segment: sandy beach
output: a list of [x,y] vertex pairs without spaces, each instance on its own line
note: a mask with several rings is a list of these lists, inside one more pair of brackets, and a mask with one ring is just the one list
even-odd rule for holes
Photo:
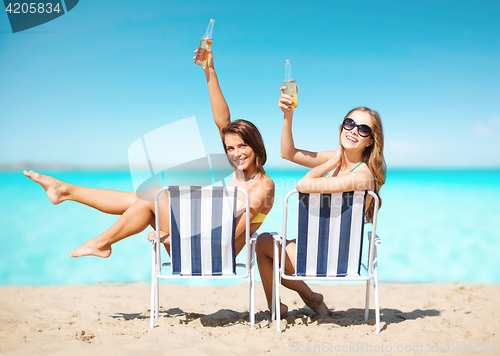
[[295,294],[282,287],[282,299],[289,307],[289,315],[282,323],[282,332],[276,332],[265,303],[261,285],[257,283],[256,306],[256,328],[251,331],[248,319],[248,284],[226,287],[198,287],[161,284],[160,303],[160,316],[154,329],[149,328],[150,286],[144,284],[57,287],[0,287],[0,353],[7,355],[163,355],[189,354],[194,355],[316,354],[498,354],[500,345],[500,286],[493,285],[381,284],[381,333],[377,335],[375,331],[372,294],[370,320],[363,322],[364,300],[364,285],[315,285],[313,289],[323,293],[333,316],[328,318],[319,318],[311,312]]

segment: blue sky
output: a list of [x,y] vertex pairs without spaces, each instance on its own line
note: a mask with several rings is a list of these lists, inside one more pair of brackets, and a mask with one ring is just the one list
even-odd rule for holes
[[[71,12],[46,24],[12,35],[6,12],[0,15],[0,164],[23,162],[108,166],[127,165],[129,146],[138,138],[159,127],[195,115],[208,153],[221,153],[222,146],[212,119],[204,72],[191,59],[210,18],[215,18],[213,49],[219,80],[234,119],[243,118],[254,122],[262,132],[268,152],[268,167],[295,168],[292,164],[281,159],[279,150],[282,116],[277,104],[284,75],[284,59],[291,59],[295,79],[300,88],[294,123],[295,142],[297,147],[315,151],[334,149],[338,146],[338,127],[345,114],[355,106],[368,106],[380,112],[385,130],[385,156],[389,167],[500,167],[498,140],[500,129],[500,28],[498,21],[500,6],[498,1],[265,1],[250,2],[138,0],[82,0]],[[190,150],[188,142],[178,150]]]

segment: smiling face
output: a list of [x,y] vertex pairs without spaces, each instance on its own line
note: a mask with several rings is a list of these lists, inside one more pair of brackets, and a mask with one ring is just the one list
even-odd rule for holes
[[[368,147],[373,144],[373,139],[371,135],[366,137],[359,136],[358,127],[356,127],[349,131],[342,128],[340,135],[340,141],[343,147],[347,150],[364,151],[366,147]],[[355,111],[349,114],[349,118],[353,119],[357,125],[365,124],[372,128],[373,126],[373,120],[370,114],[362,111]]]
[[229,160],[235,169],[250,172],[254,171],[255,165],[255,153],[253,149],[246,143],[243,140],[238,134],[229,133],[224,136],[224,141],[227,153]]

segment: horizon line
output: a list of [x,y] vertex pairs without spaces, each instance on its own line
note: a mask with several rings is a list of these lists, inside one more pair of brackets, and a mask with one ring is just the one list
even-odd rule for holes
[[[18,162],[17,162],[15,163],[0,163],[0,171],[31,170],[58,170],[65,171],[78,170],[117,171],[129,171],[130,169],[129,164],[115,165],[112,166],[100,164],[83,164],[51,163]],[[388,165],[387,170],[397,169],[398,170],[424,170],[428,169],[437,170],[466,170],[470,169],[485,170],[500,170],[500,165],[485,166],[475,165],[451,166],[435,166],[431,165],[425,166],[417,165],[413,166],[405,165]],[[285,167],[281,165],[270,165],[265,167],[265,169],[270,170],[295,171],[302,170],[307,170],[310,168],[297,165],[296,167]]]

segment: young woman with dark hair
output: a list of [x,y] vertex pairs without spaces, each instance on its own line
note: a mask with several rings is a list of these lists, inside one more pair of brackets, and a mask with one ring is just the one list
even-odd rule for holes
[[[251,123],[245,120],[230,121],[230,112],[219,85],[213,64],[213,55],[209,47],[209,57],[204,70],[206,75],[214,120],[219,130],[224,148],[230,162],[234,169],[229,185],[242,187],[248,192],[250,199],[250,233],[257,231],[272,207],[274,198],[274,184],[263,168],[267,157],[262,138],[257,128]],[[42,186],[45,190],[50,201],[54,204],[58,204],[66,200],[71,200],[84,204],[108,214],[122,215],[108,230],[89,240],[69,254],[70,258],[91,255],[105,258],[111,255],[111,245],[129,236],[139,233],[149,226],[154,226],[155,216],[154,201],[139,199],[134,192],[122,192],[113,190],[82,187],[66,183],[49,176],[44,175],[31,171],[24,171],[25,175]],[[235,237],[235,251],[237,255],[245,245],[245,211],[237,217]],[[169,214],[161,214],[160,219],[161,240],[169,253]],[[167,211],[169,194],[165,193],[165,197],[160,202],[160,211]],[[242,194],[238,198],[241,207],[245,206],[245,198]],[[149,233],[147,238],[152,238],[155,233]],[[157,191],[158,187],[151,188],[151,192]]]

